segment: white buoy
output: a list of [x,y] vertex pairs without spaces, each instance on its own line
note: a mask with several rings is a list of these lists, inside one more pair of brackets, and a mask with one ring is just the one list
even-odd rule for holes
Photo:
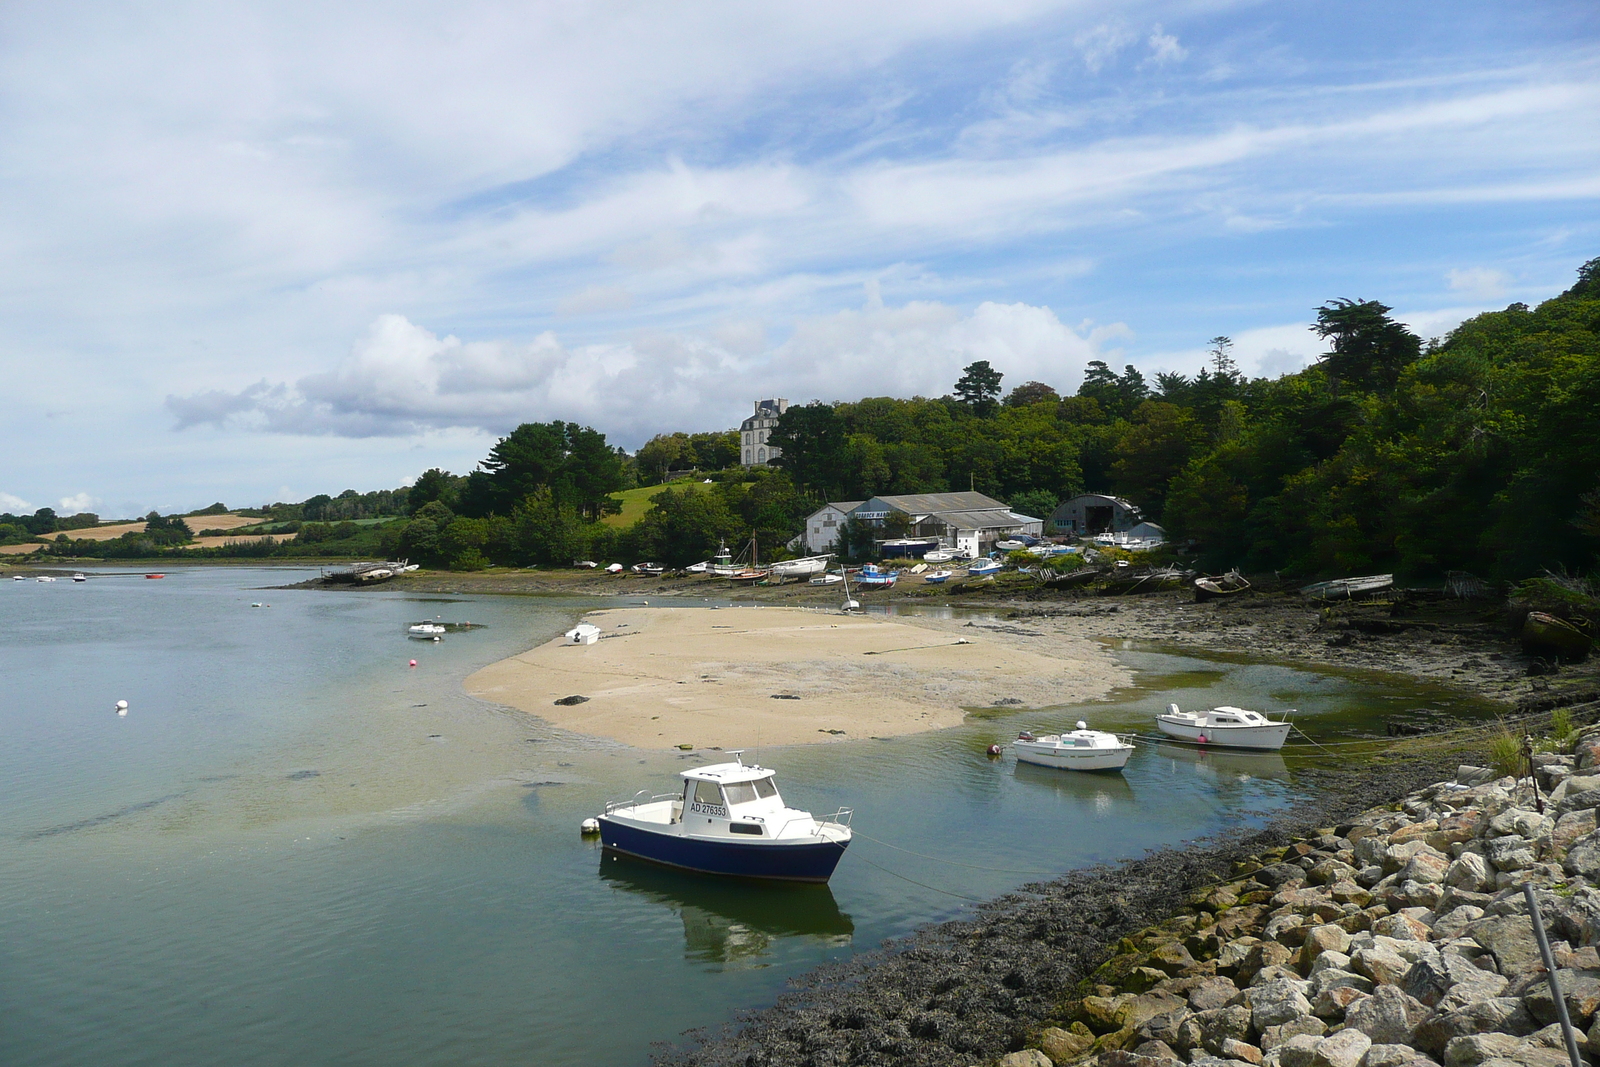
[[115,705],[116,714],[120,716],[127,716],[129,706],[127,700],[118,700]]
[[590,817],[583,820],[580,826],[580,830],[583,835],[599,834],[600,830],[600,825],[597,818]]

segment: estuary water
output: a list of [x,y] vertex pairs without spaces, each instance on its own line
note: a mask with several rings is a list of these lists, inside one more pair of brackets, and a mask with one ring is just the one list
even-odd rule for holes
[[[1099,729],[1144,730],[1166,702],[1299,708],[1298,720],[1313,736],[1332,738],[1417,706],[1470,715],[1487,710],[1448,692],[1363,678],[1122,647],[1112,651],[1137,672],[1135,685],[1098,704],[1018,713],[995,708],[952,730],[913,737],[750,751],[777,770],[787,800],[818,812],[853,805],[858,836],[827,888],[737,885],[606,858],[576,831],[609,798],[673,790],[677,770],[721,755],[645,752],[556,730],[535,718],[466,697],[460,683],[473,670],[550,638],[599,601],[546,598],[417,596],[382,589],[339,593],[276,589],[316,572],[287,568],[191,567],[152,581],[135,572],[99,569],[84,583],[0,582],[8,633],[0,654],[0,1063],[15,1067],[86,1063],[129,1065],[636,1065],[692,1027],[717,1027],[781,994],[787,979],[1042,877],[1259,821],[1294,799],[1293,769],[1279,755],[1203,754],[1170,746],[1143,746],[1121,776],[1077,775],[988,760],[984,749],[1026,728],[1055,730],[1084,717]],[[407,640],[405,625],[423,619],[481,624],[435,643]]]

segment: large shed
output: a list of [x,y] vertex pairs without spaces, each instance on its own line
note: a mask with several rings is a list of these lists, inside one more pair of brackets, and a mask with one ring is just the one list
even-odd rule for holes
[[1071,498],[1059,505],[1046,520],[1045,529],[1047,534],[1055,536],[1092,536],[1103,532],[1126,533],[1144,521],[1138,507],[1125,499],[1103,494],[1086,493]]

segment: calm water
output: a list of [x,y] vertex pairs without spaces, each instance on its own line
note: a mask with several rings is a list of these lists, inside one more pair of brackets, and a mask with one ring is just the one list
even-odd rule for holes
[[[797,807],[855,806],[858,836],[828,888],[743,887],[606,859],[576,829],[609,798],[672,789],[676,769],[707,757],[646,753],[565,733],[461,694],[468,672],[559,633],[592,601],[272,590],[306,571],[193,567],[151,582],[134,573],[95,572],[87,584],[0,581],[8,633],[0,661],[0,1064],[370,1065],[644,1064],[651,1044],[771,1001],[788,978],[1045,875],[1254,821],[1292,799],[1292,775],[1280,756],[1202,755],[1165,746],[1138,751],[1122,777],[1068,775],[985,758],[989,743],[1086,717],[1099,728],[1143,729],[1166,702],[1300,708],[1299,721],[1314,735],[1333,739],[1410,708],[1483,710],[1435,690],[1123,647],[1116,653],[1138,671],[1136,686],[1092,706],[986,717],[933,736],[761,751]],[[486,624],[433,645],[406,640],[405,623],[429,617]]]

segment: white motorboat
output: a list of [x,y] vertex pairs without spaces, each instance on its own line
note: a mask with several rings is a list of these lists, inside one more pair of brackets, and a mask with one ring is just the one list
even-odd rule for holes
[[1019,761],[1037,765],[1077,771],[1121,771],[1134,750],[1134,745],[1113,733],[1089,730],[1085,722],[1079,720],[1076,730],[1069,733],[1036,736],[1024,730],[1011,745]]
[[40,576],[36,578],[36,582],[47,583],[54,583],[57,579],[53,576]]
[[719,875],[769,880],[826,883],[851,840],[851,808],[817,819],[809,812],[787,807],[777,789],[773,770],[743,763],[736,749],[733,761],[680,772],[685,784],[680,792],[646,798],[645,790],[630,801],[608,803],[598,822],[603,848],[670,866]]
[[922,556],[922,560],[927,563],[934,564],[947,563],[952,561],[955,557],[954,552],[948,549],[940,548],[926,553]]
[[408,627],[408,636],[424,639],[432,639],[441,637],[448,631],[444,625],[438,623],[425,621]]
[[784,579],[810,578],[826,572],[830,555],[819,555],[778,562],[770,565],[770,572],[773,577]]
[[75,573],[72,577],[72,581],[76,583],[82,583],[88,580],[85,574],[79,573]]
[[1028,543],[1015,539],[1008,539],[1000,541],[995,544],[996,549],[1003,551],[1014,551],[1026,549],[1028,547]]
[[819,586],[834,584],[844,581],[842,575],[833,573],[824,573],[810,579],[808,584]]
[[1270,751],[1281,750],[1292,727],[1291,722],[1270,720],[1260,713],[1232,706],[1221,706],[1200,712],[1183,712],[1174,704],[1169,704],[1167,713],[1157,716],[1157,724],[1162,732],[1177,739],[1225,747]]

